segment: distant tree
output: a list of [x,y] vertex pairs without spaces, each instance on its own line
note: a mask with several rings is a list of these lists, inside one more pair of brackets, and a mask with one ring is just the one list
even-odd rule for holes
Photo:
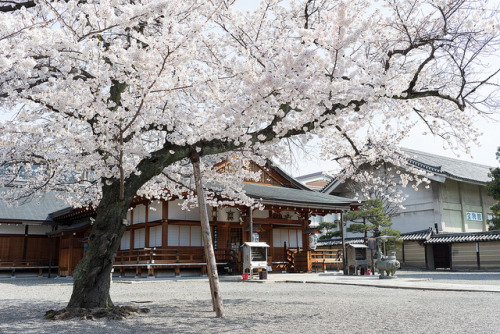
[[417,188],[423,181],[425,185],[428,181],[419,170],[410,166],[399,166],[399,168],[383,160],[373,164],[366,164],[359,167],[357,172],[346,181],[345,186],[349,192],[351,197],[358,200],[375,199],[380,199],[382,203],[384,212],[389,218],[398,215],[406,198],[402,187],[399,187],[402,183],[398,175],[403,171],[408,174],[408,181],[414,181]]
[[342,232],[339,230],[337,230],[338,226],[338,224],[334,222],[322,222],[318,225],[319,229],[324,233],[319,237],[319,240],[325,240],[330,239],[336,237],[340,237]]
[[390,228],[392,224],[392,219],[385,213],[384,208],[383,201],[378,198],[365,200],[365,202],[359,211],[353,211],[349,212],[344,215],[344,221],[349,221],[353,222],[347,228],[347,232],[356,233],[363,233],[366,239],[369,231],[376,237],[382,235],[389,235],[399,237],[400,232]]
[[[488,194],[498,201],[490,208],[492,211],[494,216],[488,221],[491,225],[490,224],[489,230],[500,230],[500,168],[496,168],[491,170],[489,176],[493,179],[487,183],[487,190]],[[500,147],[499,147],[496,155],[498,160],[500,161]]]
[[489,230],[500,230],[500,201],[496,201],[498,202],[489,209],[491,209],[493,213],[493,217],[487,221],[490,223]]

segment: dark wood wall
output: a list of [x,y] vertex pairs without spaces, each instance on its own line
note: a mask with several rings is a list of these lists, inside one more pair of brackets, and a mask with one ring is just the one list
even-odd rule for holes
[[[0,260],[6,261],[37,260],[45,261],[48,263],[50,255],[50,239],[44,235],[29,235],[26,237],[23,235],[0,235]],[[57,245],[54,243],[53,248],[54,252],[53,261],[57,262]]]
[[79,236],[65,235],[60,238],[59,257],[59,276],[71,276],[76,266],[84,254],[83,242],[79,239],[84,236]]

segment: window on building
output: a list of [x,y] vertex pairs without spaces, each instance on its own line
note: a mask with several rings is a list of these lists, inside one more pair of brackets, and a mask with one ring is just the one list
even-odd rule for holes
[[142,204],[138,204],[133,210],[133,224],[144,223],[146,220],[146,206]]
[[302,230],[288,229],[273,229],[273,247],[283,247],[286,241],[287,247],[296,248],[303,248],[302,239]]
[[159,225],[158,226],[150,227],[149,230],[149,247],[161,247],[162,245],[162,227],[163,226]]
[[201,238],[201,226],[181,225],[168,225],[168,246],[198,247],[203,245]]
[[145,248],[145,229],[143,228],[139,229],[135,229],[134,232],[134,248],[136,249],[141,248]]
[[122,237],[120,247],[121,250],[129,250],[130,248],[130,231],[125,231]]
[[153,202],[149,204],[148,219],[149,222],[152,222],[157,221],[162,219],[163,203],[160,201],[153,201]]

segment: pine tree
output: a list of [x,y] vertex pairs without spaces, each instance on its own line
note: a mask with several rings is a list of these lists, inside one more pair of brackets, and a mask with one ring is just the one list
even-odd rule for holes
[[391,218],[385,214],[382,200],[378,199],[367,199],[359,211],[353,211],[349,212],[344,215],[344,221],[353,221],[347,228],[347,232],[356,233],[364,233],[366,239],[370,231],[373,236],[388,235],[399,237],[400,236],[400,232],[391,228],[392,222]]
[[320,222],[318,226],[319,229],[324,232],[319,238],[319,240],[326,240],[337,237],[340,237],[342,232],[340,230],[336,230],[338,226],[338,224],[334,222]]

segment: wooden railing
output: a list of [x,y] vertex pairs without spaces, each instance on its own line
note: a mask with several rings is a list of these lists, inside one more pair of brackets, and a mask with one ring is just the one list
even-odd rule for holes
[[[42,275],[43,269],[49,269],[49,259],[16,259],[4,260],[0,259],[0,271],[10,271],[13,277],[16,270],[38,270],[39,275]],[[51,267],[56,269],[59,267],[56,265],[51,265]]]
[[[148,269],[148,275],[154,275],[154,270],[161,268],[174,268],[176,275],[180,275],[180,267],[200,267],[203,275],[205,273],[207,264],[204,254],[204,250],[201,248],[171,248],[167,249],[153,248],[149,248],[143,249],[118,251],[115,257],[113,266],[120,269],[121,274],[128,268],[136,268],[136,275],[141,275],[141,269]],[[230,266],[234,265],[238,258],[238,254],[229,249],[218,249],[213,251],[215,252],[216,262],[218,266]]]
[[340,270],[342,263],[342,250],[314,250],[310,252],[310,260],[312,264],[312,267],[317,267],[315,268],[321,267],[322,271],[326,271],[326,265],[336,265],[338,270]]
[[276,258],[273,258],[273,266],[288,272],[311,272],[315,270],[321,269],[322,271],[326,271],[328,265],[336,265],[338,270],[340,270],[342,263],[342,250],[311,250],[307,251],[302,249],[290,248],[283,248],[282,262],[277,262]]

